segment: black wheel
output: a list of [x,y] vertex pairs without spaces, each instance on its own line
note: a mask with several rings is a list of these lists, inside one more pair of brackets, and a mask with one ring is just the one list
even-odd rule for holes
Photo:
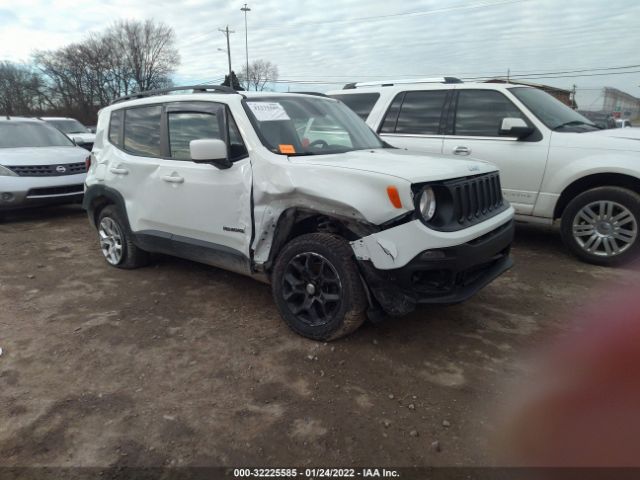
[[337,339],[354,331],[362,324],[366,316],[367,301],[363,285],[354,259],[352,250],[345,240],[335,235],[320,233],[315,233],[297,237],[285,246],[277,258],[272,275],[272,290],[275,301],[285,322],[295,332],[310,339],[327,341]]
[[137,268],[148,264],[149,260],[149,253],[141,249],[134,245],[119,211],[115,206],[111,205],[104,208],[100,213],[97,224],[101,250],[107,262],[111,265],[119,268],[130,269]]
[[640,195],[630,190],[619,187],[599,187],[584,192],[573,199],[567,206],[562,216],[561,231],[564,243],[579,258],[589,263],[605,266],[614,266],[631,260],[637,256],[640,250],[639,228],[640,222]]

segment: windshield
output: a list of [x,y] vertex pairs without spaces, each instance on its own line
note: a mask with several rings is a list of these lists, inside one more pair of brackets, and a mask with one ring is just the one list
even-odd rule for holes
[[45,120],[54,126],[61,131],[66,134],[85,133],[91,133],[88,129],[78,121],[74,119],[66,119],[62,120]]
[[582,132],[598,130],[598,127],[592,122],[567,106],[547,93],[536,88],[522,87],[510,88],[511,93],[515,96],[541,121],[552,130],[578,132]]
[[323,98],[316,98],[293,96],[275,96],[273,97],[249,98],[246,103],[254,119],[262,141],[268,149],[275,153],[295,156],[300,155],[314,155],[340,153],[357,150],[382,148],[386,145],[379,138],[361,119],[346,106],[334,100]]
[[43,123],[29,122],[16,122],[6,121],[0,123],[0,148],[39,147],[66,146],[73,146],[73,143],[66,136],[56,129]]

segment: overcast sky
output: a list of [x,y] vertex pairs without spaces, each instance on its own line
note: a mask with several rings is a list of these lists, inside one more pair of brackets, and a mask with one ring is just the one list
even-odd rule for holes
[[[326,0],[306,1],[260,0],[249,3],[248,25],[249,58],[270,60],[279,67],[280,79],[333,82],[337,84],[291,85],[292,89],[325,91],[351,81],[385,78],[420,77],[446,74],[465,77],[493,75],[522,74],[640,65],[640,0],[415,0],[410,2]],[[0,60],[29,61],[32,50],[53,48],[82,39],[88,32],[101,30],[117,19],[155,19],[174,27],[182,60],[175,83],[197,83],[221,78],[227,70],[226,53],[217,49],[226,47],[225,38],[217,29],[228,24],[236,33],[231,36],[233,69],[239,71],[245,62],[243,2],[210,0],[0,0]],[[596,101],[601,86],[614,86],[640,98],[640,72],[621,75],[583,76],[534,80],[565,88],[578,87],[578,103],[583,108]],[[640,66],[617,72],[640,71]],[[584,73],[607,73],[602,70]]]

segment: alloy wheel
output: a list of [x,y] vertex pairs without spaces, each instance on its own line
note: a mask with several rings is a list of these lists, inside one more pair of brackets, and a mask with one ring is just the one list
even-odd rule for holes
[[315,327],[327,324],[340,308],[342,300],[342,287],[338,273],[333,265],[326,258],[319,254],[311,252],[306,252],[297,255],[291,259],[286,268],[282,280],[283,284],[282,295],[290,311],[307,325]]
[[574,238],[579,246],[585,251],[594,255],[605,257],[613,257],[621,254],[630,248],[636,240],[638,233],[638,224],[636,218],[629,209],[619,203],[607,200],[589,203],[580,209],[574,218],[572,228]]
[[101,221],[98,229],[100,240],[100,245],[102,252],[108,263],[112,265],[117,265],[122,261],[123,247],[123,237],[119,227],[115,221],[109,217],[104,217]]

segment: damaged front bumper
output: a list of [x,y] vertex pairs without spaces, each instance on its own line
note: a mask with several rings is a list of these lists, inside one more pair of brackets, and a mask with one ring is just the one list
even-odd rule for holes
[[512,261],[509,255],[514,232],[514,223],[511,217],[509,217],[496,227],[494,221],[493,229],[459,244],[426,249],[414,254],[412,258],[396,268],[380,268],[380,264],[387,266],[390,260],[400,258],[400,250],[395,243],[384,237],[378,238],[376,242],[386,257],[380,257],[376,265],[376,259],[363,254],[363,244],[360,249],[352,243],[360,269],[371,293],[384,312],[393,316],[403,315],[414,310],[417,304],[437,303],[442,304],[458,303],[469,298],[512,266]]

